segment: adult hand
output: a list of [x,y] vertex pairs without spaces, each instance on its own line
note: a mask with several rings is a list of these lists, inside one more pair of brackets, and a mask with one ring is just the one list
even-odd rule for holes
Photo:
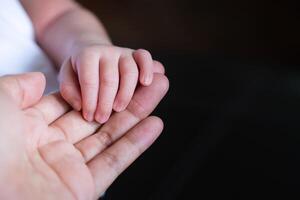
[[84,120],[79,112],[71,110],[58,94],[42,97],[46,79],[39,73],[30,73],[24,75],[10,76],[0,78],[0,186],[1,190],[0,199],[97,199],[126,167],[127,167],[143,152],[152,144],[162,131],[163,125],[160,119],[156,117],[147,117],[153,110],[168,90],[168,81],[163,74],[155,74],[153,82],[149,87],[139,87],[127,109],[119,113],[114,113],[106,124],[101,126],[96,123],[89,123]]

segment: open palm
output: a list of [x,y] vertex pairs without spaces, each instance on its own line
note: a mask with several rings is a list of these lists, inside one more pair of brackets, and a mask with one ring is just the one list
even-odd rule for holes
[[25,76],[13,77],[7,77],[5,81],[0,80],[0,90],[9,95],[7,102],[10,106],[1,107],[6,103],[0,105],[3,114],[0,125],[2,129],[8,128],[8,133],[0,132],[0,144],[10,155],[1,159],[3,162],[10,163],[11,168],[7,173],[10,180],[16,180],[22,187],[23,199],[95,199],[99,197],[123,170],[127,167],[145,150],[154,142],[161,132],[163,126],[161,120],[155,117],[147,117],[153,110],[165,94],[168,88],[168,82],[165,76],[161,74],[156,74],[152,85],[148,87],[142,87],[138,88],[129,106],[125,111],[113,114],[107,123],[103,125],[86,122],[77,111],[71,110],[58,94],[53,94],[43,97],[44,81],[40,74],[30,74]]

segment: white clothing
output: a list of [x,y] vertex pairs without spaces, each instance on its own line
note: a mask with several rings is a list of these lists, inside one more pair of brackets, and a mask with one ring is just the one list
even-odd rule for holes
[[10,74],[16,74],[28,72],[37,71],[44,73],[46,77],[47,83],[46,89],[46,93],[48,93],[58,89],[57,74],[56,70],[49,59],[38,45],[35,40],[34,29],[32,24],[27,14],[21,4],[18,0],[0,0],[0,76]]

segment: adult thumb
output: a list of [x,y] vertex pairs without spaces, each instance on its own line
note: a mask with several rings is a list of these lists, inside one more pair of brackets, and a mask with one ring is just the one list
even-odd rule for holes
[[38,72],[30,72],[32,73],[27,73],[15,75],[9,75],[0,77],[0,91],[4,93],[10,97],[14,103],[15,103],[20,107],[18,108],[24,109],[33,105],[37,103],[41,98],[45,89],[46,81],[45,77],[42,73]]

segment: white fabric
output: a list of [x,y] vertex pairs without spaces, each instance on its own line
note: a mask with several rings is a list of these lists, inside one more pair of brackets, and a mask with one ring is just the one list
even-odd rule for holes
[[46,93],[51,92],[58,89],[57,76],[57,72],[48,58],[37,44],[34,38],[34,30],[31,22],[27,14],[18,0],[0,0],[0,76],[10,74],[16,74],[20,73],[36,71],[43,72],[45,75],[47,80]]

